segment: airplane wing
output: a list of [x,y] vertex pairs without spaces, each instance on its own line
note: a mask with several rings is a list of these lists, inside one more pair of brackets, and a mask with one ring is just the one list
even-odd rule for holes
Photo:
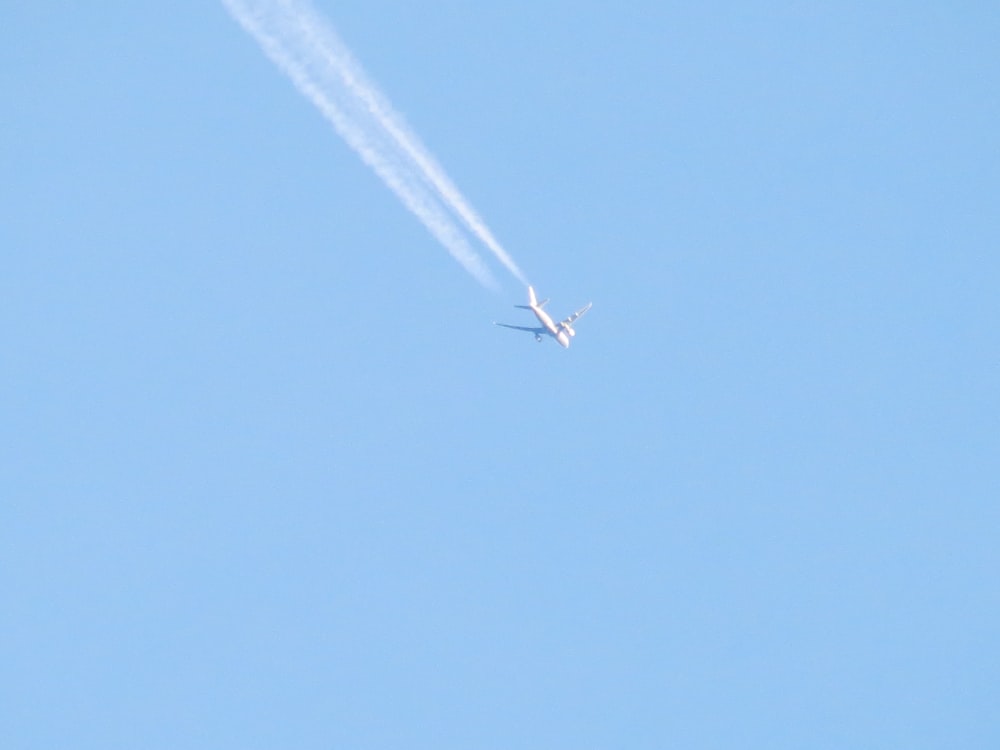
[[592,307],[592,303],[588,303],[587,305],[577,311],[561,322],[561,325],[566,326],[570,326],[587,312]]
[[537,335],[546,334],[547,330],[541,327],[529,327],[505,324],[494,322],[495,325],[512,329],[524,331],[533,333]]

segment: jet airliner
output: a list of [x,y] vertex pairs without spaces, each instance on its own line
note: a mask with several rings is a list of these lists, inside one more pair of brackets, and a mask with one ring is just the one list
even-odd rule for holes
[[537,342],[541,342],[545,335],[552,336],[564,349],[569,347],[571,337],[575,336],[575,331],[571,325],[591,308],[592,302],[588,304],[557,324],[543,308],[549,299],[538,301],[533,288],[529,285],[529,305],[514,305],[519,309],[526,309],[532,311],[542,326],[536,327],[519,326],[500,323],[495,323],[495,325],[533,333]]

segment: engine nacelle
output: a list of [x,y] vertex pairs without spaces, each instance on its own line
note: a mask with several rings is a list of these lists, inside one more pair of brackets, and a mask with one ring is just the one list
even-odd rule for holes
[[540,343],[543,341],[543,337],[539,334],[535,334],[535,338],[536,342]]
[[575,331],[572,327],[566,326],[565,329],[568,335],[572,337],[575,336]]

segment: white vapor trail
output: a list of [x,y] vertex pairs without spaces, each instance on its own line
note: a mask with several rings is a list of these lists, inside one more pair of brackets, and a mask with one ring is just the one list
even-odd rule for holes
[[290,78],[298,90],[324,115],[337,132],[445,248],[472,275],[486,287],[497,288],[491,273],[454,220],[456,216],[518,280],[527,285],[526,277],[413,132],[409,130],[327,23],[303,0],[221,0],[231,14],[258,43],[267,56]]

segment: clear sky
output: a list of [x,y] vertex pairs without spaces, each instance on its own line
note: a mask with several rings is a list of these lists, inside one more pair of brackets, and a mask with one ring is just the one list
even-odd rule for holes
[[0,145],[0,745],[6,748],[990,748],[1000,747],[1000,332],[1000,10],[995,2],[684,2],[315,0],[558,315],[594,301],[569,351],[490,323],[530,323],[523,286],[494,262],[500,293],[482,288],[395,198],[217,2],[9,2],[0,13],[0,83],[5,94]]

